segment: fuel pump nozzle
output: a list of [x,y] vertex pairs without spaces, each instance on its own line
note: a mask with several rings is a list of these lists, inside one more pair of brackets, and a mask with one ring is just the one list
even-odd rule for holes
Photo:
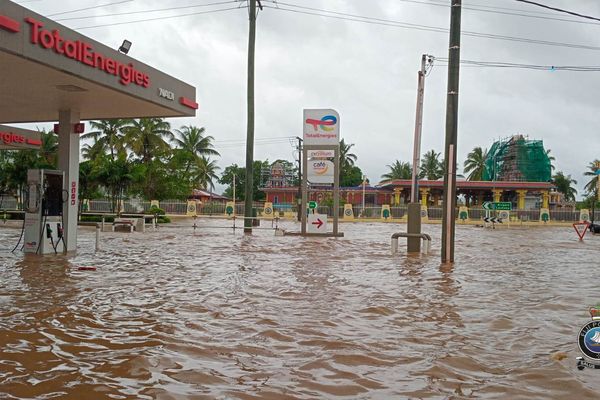
[[46,226],[46,236],[49,240],[50,239],[51,244],[55,252],[55,255],[57,252],[56,247],[53,240],[52,232],[53,232],[51,228],[49,223],[47,223]]

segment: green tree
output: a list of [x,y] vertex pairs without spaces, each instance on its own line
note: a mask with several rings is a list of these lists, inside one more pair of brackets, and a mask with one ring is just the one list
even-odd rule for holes
[[575,197],[578,191],[572,186],[577,184],[577,181],[571,178],[571,175],[564,175],[562,171],[558,171],[553,177],[553,182],[557,189],[557,191],[563,194],[566,201],[575,201]]
[[589,182],[585,185],[584,189],[589,193],[595,193],[599,176],[596,172],[600,169],[600,160],[596,159],[589,163],[587,167],[589,170],[584,173],[585,176],[592,176]]
[[344,174],[340,182],[340,187],[353,187],[357,186],[362,185],[363,177],[363,173],[359,167],[354,165],[355,166],[350,167],[348,171]]
[[[233,175],[236,174],[236,199],[245,200],[245,179],[246,173],[245,168],[238,167],[237,164],[233,164],[225,168],[218,182],[228,186],[224,192],[225,197],[233,197]],[[253,164],[253,201],[261,201],[265,199],[265,193],[260,189],[265,183],[262,174],[262,170],[270,167],[270,162],[266,161],[255,160]]]
[[117,155],[124,152],[124,145],[123,140],[124,132],[124,128],[132,124],[134,120],[128,119],[109,119],[107,120],[91,121],[90,124],[91,128],[96,130],[81,135],[81,138],[85,140],[90,139],[94,140],[95,150],[104,152],[108,151],[113,161]]
[[485,163],[487,156],[487,149],[484,150],[480,147],[475,147],[467,156],[467,158],[464,163],[464,173],[469,175],[467,176],[467,180],[472,181],[481,181],[483,177],[483,173],[485,169]]
[[187,174],[194,164],[199,165],[202,161],[202,157],[214,155],[217,156],[221,155],[213,148],[213,143],[214,138],[211,136],[205,136],[205,127],[183,126],[181,130],[175,130],[176,135],[173,139],[173,141],[181,150],[186,161],[185,171]]
[[345,180],[344,177],[346,175],[352,173],[352,168],[357,160],[357,156],[350,151],[354,144],[346,144],[343,138],[339,143],[339,154],[340,158],[339,171],[339,175],[340,183]]
[[409,162],[401,162],[397,160],[391,165],[386,165],[391,171],[381,176],[384,180],[404,179],[412,179],[412,168]]
[[206,189],[212,192],[214,189],[214,182],[220,178],[216,175],[216,171],[220,168],[216,165],[216,161],[211,161],[209,158],[202,156],[196,162],[194,166],[193,175],[193,180],[198,183],[200,189],[201,188]]
[[171,149],[168,142],[173,140],[174,136],[171,131],[170,124],[161,118],[142,118],[138,120],[134,120],[128,125],[122,128],[124,135],[123,139],[126,147],[130,149],[143,163],[149,163],[156,158],[168,154]]
[[433,149],[423,155],[422,161],[420,167],[420,171],[419,178],[422,179],[432,180],[436,180],[442,177],[444,169],[443,163],[439,158],[441,155],[441,153],[436,153]]

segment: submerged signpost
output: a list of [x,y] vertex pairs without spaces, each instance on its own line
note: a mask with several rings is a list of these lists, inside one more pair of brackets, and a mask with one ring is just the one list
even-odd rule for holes
[[[302,164],[303,168],[302,181],[302,197],[301,208],[302,216],[301,235],[306,236],[344,236],[338,232],[339,208],[339,159],[340,155],[339,146],[339,114],[333,109],[305,109],[303,113],[303,139]],[[333,185],[333,232],[327,232],[327,215],[316,214],[317,203],[313,201],[307,203],[309,184]],[[307,204],[311,210],[311,215],[307,214]],[[310,225],[307,230],[307,221]]]

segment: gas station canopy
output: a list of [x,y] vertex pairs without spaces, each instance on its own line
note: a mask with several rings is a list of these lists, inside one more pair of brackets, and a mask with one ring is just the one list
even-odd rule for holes
[[120,118],[193,116],[198,106],[195,99],[195,88],[117,51],[7,0],[3,0],[0,5],[0,122],[46,122],[58,120],[58,110],[70,110],[78,112],[81,120]]

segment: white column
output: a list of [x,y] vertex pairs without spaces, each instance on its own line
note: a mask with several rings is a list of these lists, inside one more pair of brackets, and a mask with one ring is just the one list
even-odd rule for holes
[[63,206],[64,230],[64,239],[66,243],[67,251],[76,251],[77,245],[78,196],[79,184],[79,153],[80,139],[79,134],[72,133],[74,125],[80,122],[80,116],[79,112],[68,110],[63,110],[59,112],[59,131],[58,138],[59,142],[58,151],[58,168],[65,172],[65,187],[67,200]]

